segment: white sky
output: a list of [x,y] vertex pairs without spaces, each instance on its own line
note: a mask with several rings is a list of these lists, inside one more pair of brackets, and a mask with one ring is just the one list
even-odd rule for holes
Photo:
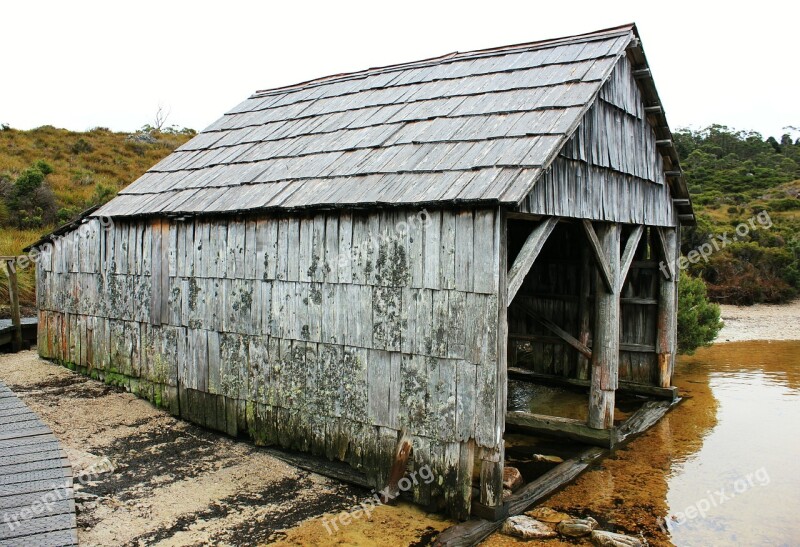
[[612,2],[570,0],[511,2],[492,0],[480,2],[388,1],[356,2],[251,2],[157,1],[113,2],[16,0],[0,4],[0,121],[22,130],[47,124],[79,131],[99,125],[126,132],[152,122],[159,104],[171,111],[167,123],[202,129],[255,90],[290,84],[322,76],[462,51],[570,35],[636,21],[671,127],[691,126],[699,128],[715,122],[779,137],[786,125],[800,126],[800,56],[798,49],[800,2],[747,2],[745,11],[731,2]]

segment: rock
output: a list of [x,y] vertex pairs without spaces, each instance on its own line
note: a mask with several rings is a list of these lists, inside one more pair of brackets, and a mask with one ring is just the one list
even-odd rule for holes
[[517,468],[513,467],[504,467],[503,472],[503,488],[508,489],[514,491],[524,483],[523,478],[520,472]]
[[568,514],[556,511],[554,509],[547,507],[538,507],[526,513],[526,515],[543,522],[550,523],[558,523],[564,520],[572,518]]
[[642,547],[643,545],[642,541],[634,537],[621,534],[597,530],[592,532],[591,539],[594,544],[601,547]]
[[501,533],[527,540],[538,539],[549,539],[557,536],[556,532],[546,524],[530,517],[523,515],[510,517],[504,522],[501,529]]
[[590,534],[598,524],[596,520],[590,517],[583,519],[572,518],[563,520],[557,524],[557,528],[558,532],[565,536],[572,537],[581,537]]
[[532,454],[532,461],[538,462],[549,463],[563,463],[564,459],[557,456],[544,455],[538,454]]

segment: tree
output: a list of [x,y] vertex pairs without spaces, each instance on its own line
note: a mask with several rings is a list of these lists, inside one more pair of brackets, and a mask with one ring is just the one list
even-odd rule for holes
[[51,189],[44,183],[46,176],[53,172],[52,167],[44,161],[40,160],[19,174],[9,192],[7,198],[7,205],[10,219],[20,228],[37,228],[54,220],[56,212],[55,198]]
[[699,347],[711,345],[716,337],[723,324],[720,318],[720,306],[710,302],[707,297],[705,284],[701,279],[692,277],[681,271],[679,286],[678,313],[678,352],[682,354],[692,354]]

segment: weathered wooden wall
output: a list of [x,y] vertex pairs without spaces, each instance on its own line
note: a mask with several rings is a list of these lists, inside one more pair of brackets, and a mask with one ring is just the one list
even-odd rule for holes
[[674,209],[661,158],[656,146],[656,136],[644,112],[644,101],[632,73],[632,66],[627,57],[622,56],[609,79],[601,89],[597,100],[589,109],[572,137],[561,150],[546,172],[517,209],[522,212],[634,224],[675,226]]
[[468,516],[475,448],[499,448],[504,422],[504,363],[497,353],[506,343],[498,337],[499,295],[502,220],[495,210],[429,211],[423,219],[413,210],[353,214],[339,211],[298,216],[118,221],[105,230],[96,219],[43,249],[38,268],[41,356],[70,364],[84,372],[127,387],[189,420],[232,434],[247,433],[259,443],[279,445],[343,460],[364,471],[374,486],[384,487],[399,430],[406,429],[412,437],[414,466],[430,465],[438,481],[415,486],[415,501],[446,508],[453,516]]

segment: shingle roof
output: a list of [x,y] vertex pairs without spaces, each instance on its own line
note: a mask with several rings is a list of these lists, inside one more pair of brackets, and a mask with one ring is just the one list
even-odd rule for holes
[[325,78],[285,88],[256,92],[138,179],[94,214],[113,216],[156,214],[216,213],[264,209],[293,209],[319,207],[352,207],[376,205],[484,203],[517,204],[531,189],[537,178],[569,138],[635,34],[633,24],[605,31],[562,39],[443,56],[438,58]]

